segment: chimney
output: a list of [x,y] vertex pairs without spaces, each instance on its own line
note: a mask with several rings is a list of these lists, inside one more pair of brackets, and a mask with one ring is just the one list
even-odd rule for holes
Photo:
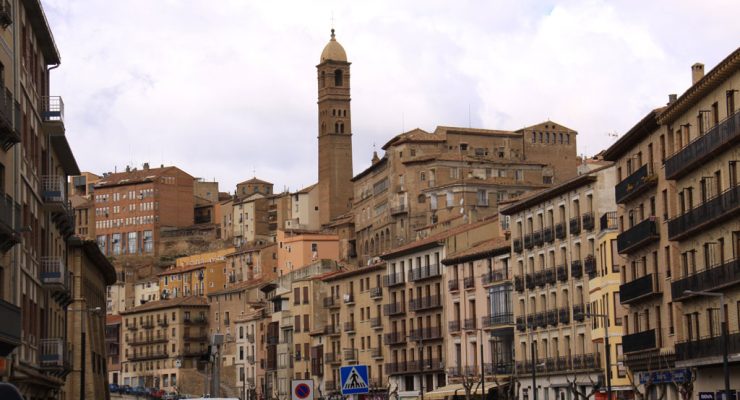
[[672,104],[673,103],[677,100],[677,94],[669,94],[668,97],[669,98],[668,105]]
[[704,74],[704,64],[700,63],[696,63],[691,67],[692,69],[692,85],[697,83],[699,80],[703,78]]
[[127,172],[131,172],[131,170],[130,166],[127,165],[125,171]]

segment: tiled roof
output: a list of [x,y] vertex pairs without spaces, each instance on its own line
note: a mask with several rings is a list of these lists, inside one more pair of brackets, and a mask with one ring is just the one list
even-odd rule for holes
[[208,307],[208,304],[205,298],[198,296],[188,296],[186,297],[179,297],[171,299],[152,301],[125,311],[120,312],[123,315],[130,314],[154,310],[186,306],[201,306]]
[[407,244],[393,249],[380,256],[384,259],[388,259],[411,250],[424,247],[428,245],[432,245],[437,243],[441,244],[441,242],[449,237],[484,225],[490,223],[492,219],[497,217],[491,217],[481,221],[457,226],[430,236]]
[[510,241],[502,237],[487,240],[480,242],[465,250],[450,254],[441,262],[446,265],[468,259],[475,259],[479,257],[483,257],[489,254],[496,252],[496,250],[501,250],[501,254],[507,252],[510,248]]
[[127,185],[153,181],[156,178],[160,177],[165,174],[180,169],[171,165],[167,167],[132,170],[128,172],[124,172],[114,173],[104,177],[93,185],[96,188],[111,186]]

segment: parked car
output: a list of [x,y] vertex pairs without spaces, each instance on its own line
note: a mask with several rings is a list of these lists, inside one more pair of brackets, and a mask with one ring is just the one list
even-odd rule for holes
[[163,397],[166,393],[165,391],[158,388],[153,388],[149,395],[153,398],[156,399],[162,399]]
[[119,386],[119,390],[118,392],[122,394],[131,394],[132,392],[132,387],[129,385],[121,385],[123,386]]
[[115,383],[110,383],[109,386],[109,392],[112,393],[118,393],[120,389],[119,390],[119,386]]
[[143,396],[147,395],[147,391],[145,387],[143,386],[137,386],[133,388],[130,394],[136,395]]

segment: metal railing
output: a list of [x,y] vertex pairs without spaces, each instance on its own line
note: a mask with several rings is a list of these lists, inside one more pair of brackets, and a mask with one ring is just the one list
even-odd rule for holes
[[441,270],[438,264],[431,264],[429,265],[415,268],[409,271],[409,281],[416,281],[424,279],[437,277],[441,275]]
[[502,313],[498,314],[488,315],[482,317],[482,324],[481,324],[483,328],[490,328],[504,325],[506,326],[514,324],[514,320],[513,313]]
[[693,291],[711,291],[720,288],[725,288],[740,283],[740,257],[698,272],[677,280],[671,283],[671,290],[673,301],[681,300],[691,296],[684,293],[688,290]]
[[622,348],[624,354],[642,351],[656,349],[658,346],[655,329],[651,329],[645,331],[624,335],[622,337]]
[[378,286],[380,287],[374,287],[370,289],[370,297],[374,299],[377,299],[382,298],[382,287]]
[[403,272],[396,272],[398,273],[393,273],[383,276],[383,285],[386,287],[393,286],[404,283],[405,281]]
[[634,172],[618,183],[615,187],[615,199],[617,204],[622,204],[630,199],[646,190],[657,182],[657,177],[654,172],[653,165],[649,163],[643,165]]
[[63,176],[53,175],[43,175],[41,181],[42,197],[45,202],[64,203],[66,202],[66,182]]
[[458,320],[449,321],[448,324],[448,331],[451,333],[459,332],[461,328],[461,322],[458,318]]
[[580,216],[576,216],[576,217],[571,218],[569,222],[569,228],[571,235],[578,235],[581,231],[581,220]]
[[661,288],[659,275],[654,273],[653,272],[620,285],[620,302],[623,304],[629,304],[660,293],[662,292]]
[[64,105],[63,100],[61,96],[44,96],[41,98],[42,102],[42,112],[41,114],[43,122],[64,122]]
[[440,307],[442,306],[441,296],[437,295],[427,296],[409,300],[409,311],[417,311]]
[[740,211],[740,185],[736,185],[726,190],[720,194],[708,200],[677,217],[668,221],[668,234],[670,240],[680,240],[704,229],[710,224],[724,220],[728,220]]
[[508,279],[508,271],[503,269],[499,269],[486,272],[482,275],[482,283],[484,286],[503,281]]
[[609,229],[618,229],[618,220],[616,211],[610,211],[612,212],[607,212],[601,216],[600,221],[600,229],[601,231]]
[[[694,359],[710,357],[721,357],[723,353],[722,347],[722,335],[680,342],[675,345],[676,355],[676,359],[680,361],[686,361]],[[740,332],[728,333],[728,354],[736,354],[740,353]]]
[[652,216],[647,218],[621,233],[617,236],[617,242],[618,252],[621,254],[628,253],[659,239],[659,234],[657,227],[658,217]]
[[448,288],[450,292],[454,292],[459,291],[459,280],[457,279],[450,279],[448,282]]
[[566,227],[564,222],[560,222],[562,223],[557,223],[555,226],[555,237],[558,239],[564,239],[566,236]]
[[399,302],[400,303],[395,303],[385,304],[384,307],[384,315],[386,316],[390,316],[404,314],[405,312],[404,304]]

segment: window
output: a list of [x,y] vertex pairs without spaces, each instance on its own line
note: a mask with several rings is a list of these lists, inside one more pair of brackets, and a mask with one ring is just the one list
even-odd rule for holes
[[121,238],[121,234],[119,233],[115,233],[113,234],[112,235],[112,251],[113,255],[120,255],[121,253],[121,245],[122,247]]
[[342,70],[338,69],[334,71],[334,80],[335,86],[343,86],[343,74]]
[[149,230],[147,231],[143,231],[143,238],[142,236],[143,244],[143,251],[146,253],[152,253],[153,251],[153,239],[152,232],[153,231]]
[[127,240],[128,244],[128,253],[131,254],[136,254],[138,250],[138,239],[137,232],[130,232],[129,231]]
[[477,192],[477,204],[480,206],[488,206],[488,200],[487,193],[485,189],[479,189]]

